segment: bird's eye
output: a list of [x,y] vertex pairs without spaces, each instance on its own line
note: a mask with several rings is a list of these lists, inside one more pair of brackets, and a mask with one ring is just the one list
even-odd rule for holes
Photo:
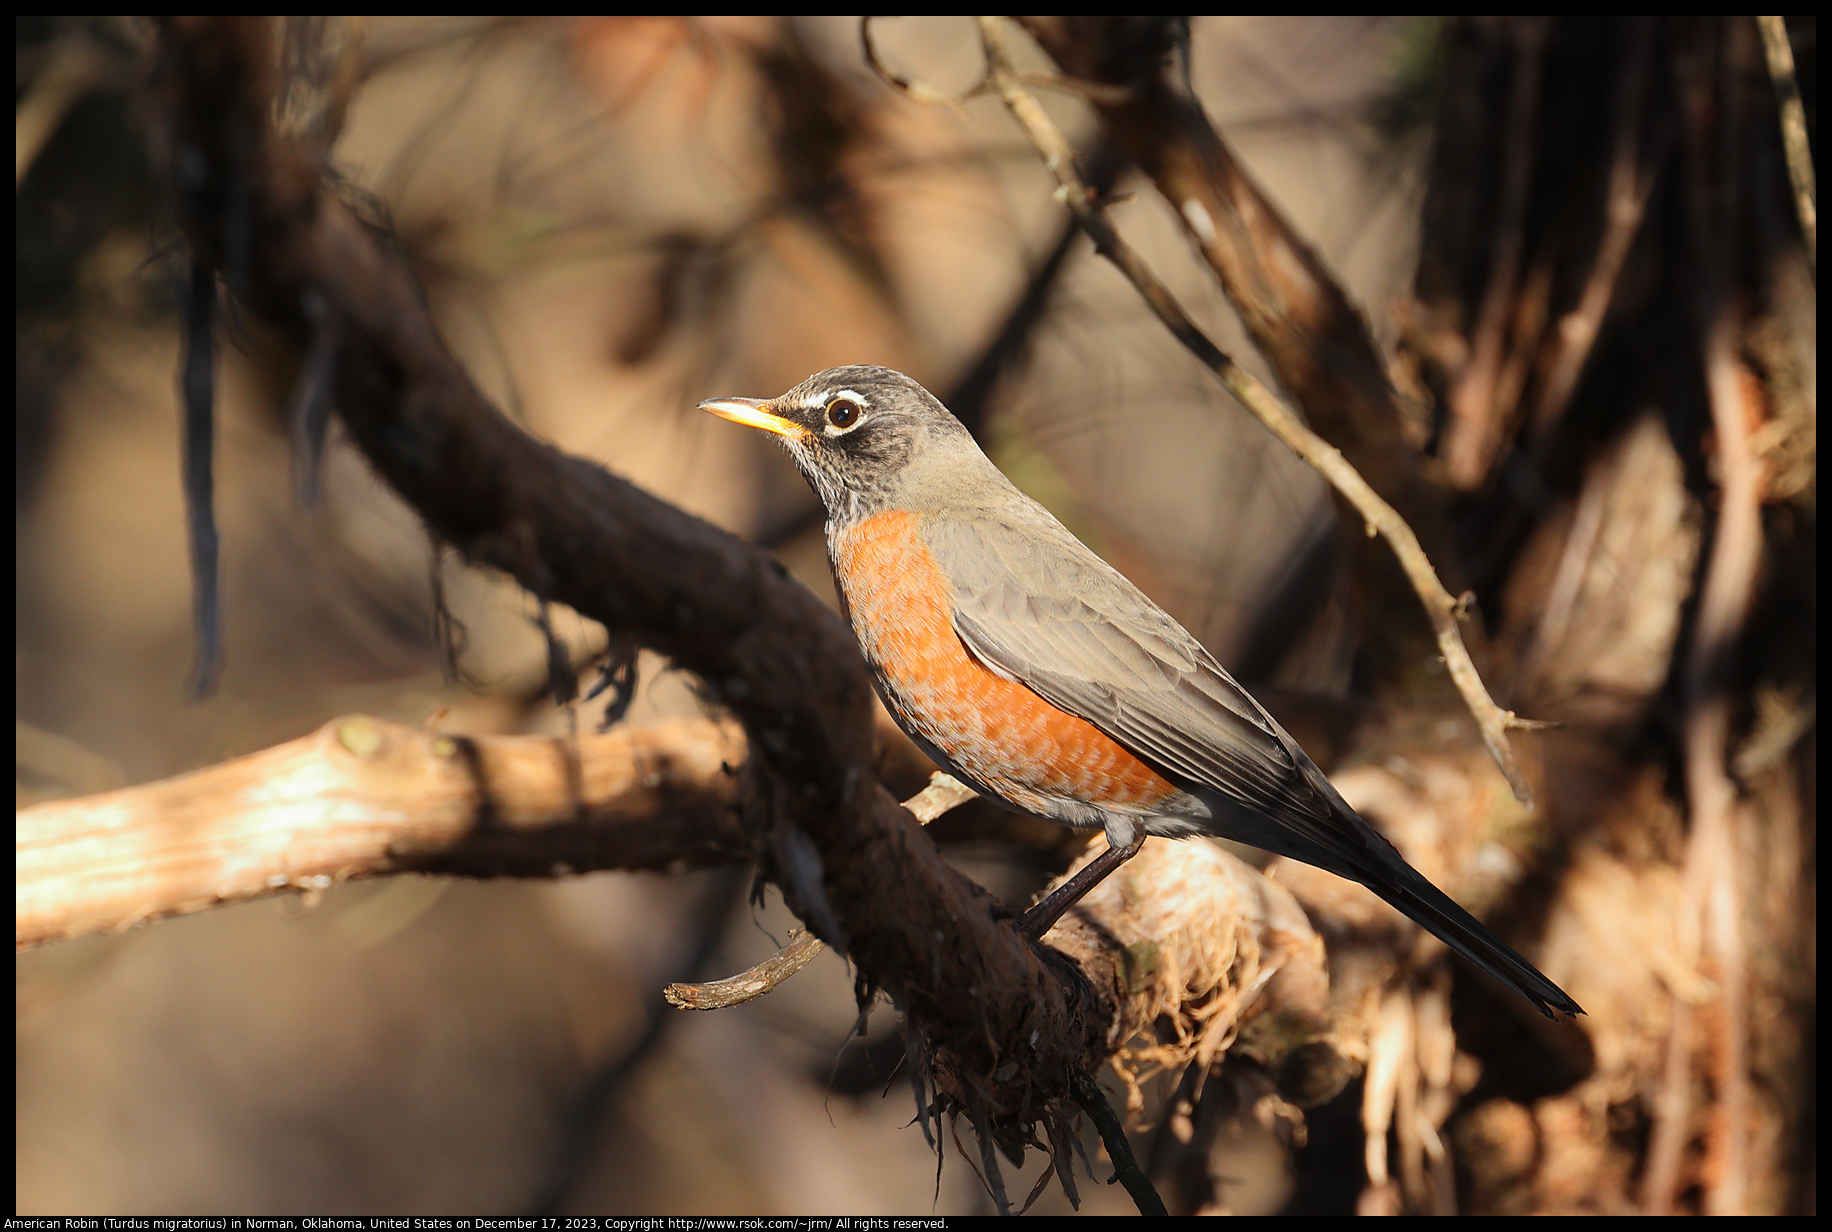
[[862,416],[863,410],[859,403],[853,399],[845,397],[838,397],[826,405],[826,418],[834,428],[845,430],[854,426]]

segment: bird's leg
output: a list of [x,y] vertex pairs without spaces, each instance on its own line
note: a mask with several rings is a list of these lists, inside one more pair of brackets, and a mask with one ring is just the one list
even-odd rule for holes
[[1108,849],[1086,865],[1072,877],[1026,911],[1019,921],[1019,929],[1027,938],[1041,938],[1064,912],[1113,871],[1138,852],[1146,836],[1144,828],[1134,828],[1123,842],[1115,844],[1110,833]]

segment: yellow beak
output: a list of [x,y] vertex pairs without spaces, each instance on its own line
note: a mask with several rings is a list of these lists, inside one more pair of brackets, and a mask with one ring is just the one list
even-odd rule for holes
[[808,432],[801,424],[767,410],[768,401],[742,398],[728,398],[702,401],[697,408],[722,418],[789,438],[799,439],[807,436]]

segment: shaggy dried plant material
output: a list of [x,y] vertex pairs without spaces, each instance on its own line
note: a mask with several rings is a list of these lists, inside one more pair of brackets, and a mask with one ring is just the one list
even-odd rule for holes
[[[1288,1038],[1309,1038],[1327,1019],[1328,984],[1322,944],[1290,893],[1217,845],[1200,842],[1152,842],[1068,912],[1044,940],[1076,961],[1092,980],[1111,972],[1112,985],[1098,988],[1116,1008],[1107,1035],[1115,1069],[1128,1086],[1128,1115],[1136,1120],[1143,1111],[1141,1084],[1153,1075],[1200,1061],[1205,1068],[1237,1042],[1243,1028],[1266,1015],[1301,1029],[1267,1033]],[[1083,859],[1093,859],[1101,849],[1098,842]]]

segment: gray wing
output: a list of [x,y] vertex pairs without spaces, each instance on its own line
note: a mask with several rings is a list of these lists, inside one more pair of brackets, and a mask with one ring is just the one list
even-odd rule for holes
[[1085,719],[1144,760],[1271,818],[1327,823],[1335,812],[1332,789],[1291,739],[1191,635],[1039,507],[1032,506],[1022,523],[976,517],[937,519],[923,530],[930,547],[945,561],[955,588],[953,626],[970,653],[997,674],[1025,685],[1059,708]]
[[1026,685],[1056,706],[1094,724],[1131,752],[1185,782],[1214,810],[1211,832],[1309,863],[1362,883],[1545,1013],[1583,1011],[1571,997],[1410,866],[1388,842],[1354,813],[1300,748],[1186,631],[1039,507],[1027,504],[1016,527],[1006,519],[937,519],[923,534],[945,561],[955,586],[953,626],[971,655],[1002,676]]

